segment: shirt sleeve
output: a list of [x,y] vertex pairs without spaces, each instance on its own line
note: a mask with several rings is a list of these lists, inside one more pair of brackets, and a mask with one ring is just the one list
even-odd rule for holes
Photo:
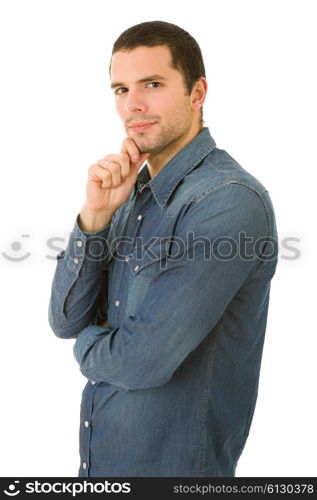
[[[189,206],[179,226],[178,237],[186,242],[185,251],[177,258],[167,258],[162,269],[151,278],[146,292],[137,306],[133,316],[127,316],[118,329],[88,326],[79,335],[74,346],[74,354],[82,373],[88,378],[98,382],[107,382],[124,390],[154,387],[166,383],[184,360],[203,340],[217,323],[240,288],[262,265],[265,272],[274,274],[275,265],[270,260],[261,262],[260,249],[263,254],[269,250],[264,240],[269,234],[268,214],[259,196],[253,191],[241,185],[233,184],[214,193],[209,193]],[[206,255],[206,244],[196,244],[198,240],[209,243]],[[188,234],[194,231],[195,239],[188,239]],[[256,244],[261,239],[261,246]],[[241,240],[245,243],[242,249]]]
[[78,224],[78,215],[71,233],[67,248],[58,254],[55,272],[52,283],[48,312],[49,324],[56,335],[62,338],[75,338],[84,327],[100,320],[101,304],[106,304],[107,282],[107,269],[110,252],[108,240],[111,222],[98,232],[92,233],[82,232]]

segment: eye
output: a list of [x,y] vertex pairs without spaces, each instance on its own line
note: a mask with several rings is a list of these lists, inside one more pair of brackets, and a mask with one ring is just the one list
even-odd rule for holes
[[127,91],[127,88],[121,87],[122,88],[117,88],[115,91],[115,93],[116,95],[120,95],[126,92],[124,91]]
[[152,86],[154,86],[151,88],[156,88],[161,85],[159,84],[161,83],[157,82],[153,81],[155,82],[151,82],[147,85]]

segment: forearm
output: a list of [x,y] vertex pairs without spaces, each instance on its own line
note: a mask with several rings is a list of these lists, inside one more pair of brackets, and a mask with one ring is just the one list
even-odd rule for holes
[[[76,337],[82,329],[93,323],[99,304],[103,301],[103,310],[106,314],[107,272],[108,255],[109,245],[107,240],[109,233],[110,224],[97,233],[85,233],[80,230],[78,216],[67,247],[57,258],[57,264],[52,284],[49,306],[49,324],[56,335],[62,338],[69,338]],[[98,242],[98,258],[94,258],[94,247]],[[100,242],[104,243],[102,253],[100,253]]]

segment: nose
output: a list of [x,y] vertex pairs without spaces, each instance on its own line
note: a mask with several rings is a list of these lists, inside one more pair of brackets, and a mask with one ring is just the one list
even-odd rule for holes
[[147,108],[144,97],[140,91],[136,89],[134,90],[130,88],[126,97],[125,102],[125,107],[126,111],[130,113],[137,112],[145,113]]

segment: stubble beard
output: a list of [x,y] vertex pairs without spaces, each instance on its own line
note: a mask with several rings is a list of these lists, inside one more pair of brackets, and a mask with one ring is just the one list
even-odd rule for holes
[[135,141],[141,153],[149,153],[152,155],[156,155],[170,149],[183,137],[186,130],[182,129],[180,131],[179,127],[171,126],[161,126],[159,131],[155,137],[151,139],[146,137],[146,133],[140,133],[140,137],[138,137]]
[[[158,125],[153,125],[160,128],[153,138],[149,137],[147,132],[142,132],[137,135],[134,140],[141,153],[150,153],[151,155],[155,155],[172,150],[177,147],[177,144],[185,137],[189,130],[191,122],[191,117],[190,110],[186,102],[182,111],[174,118],[173,123],[167,125],[161,124],[158,119]],[[149,134],[150,136],[151,130]]]

